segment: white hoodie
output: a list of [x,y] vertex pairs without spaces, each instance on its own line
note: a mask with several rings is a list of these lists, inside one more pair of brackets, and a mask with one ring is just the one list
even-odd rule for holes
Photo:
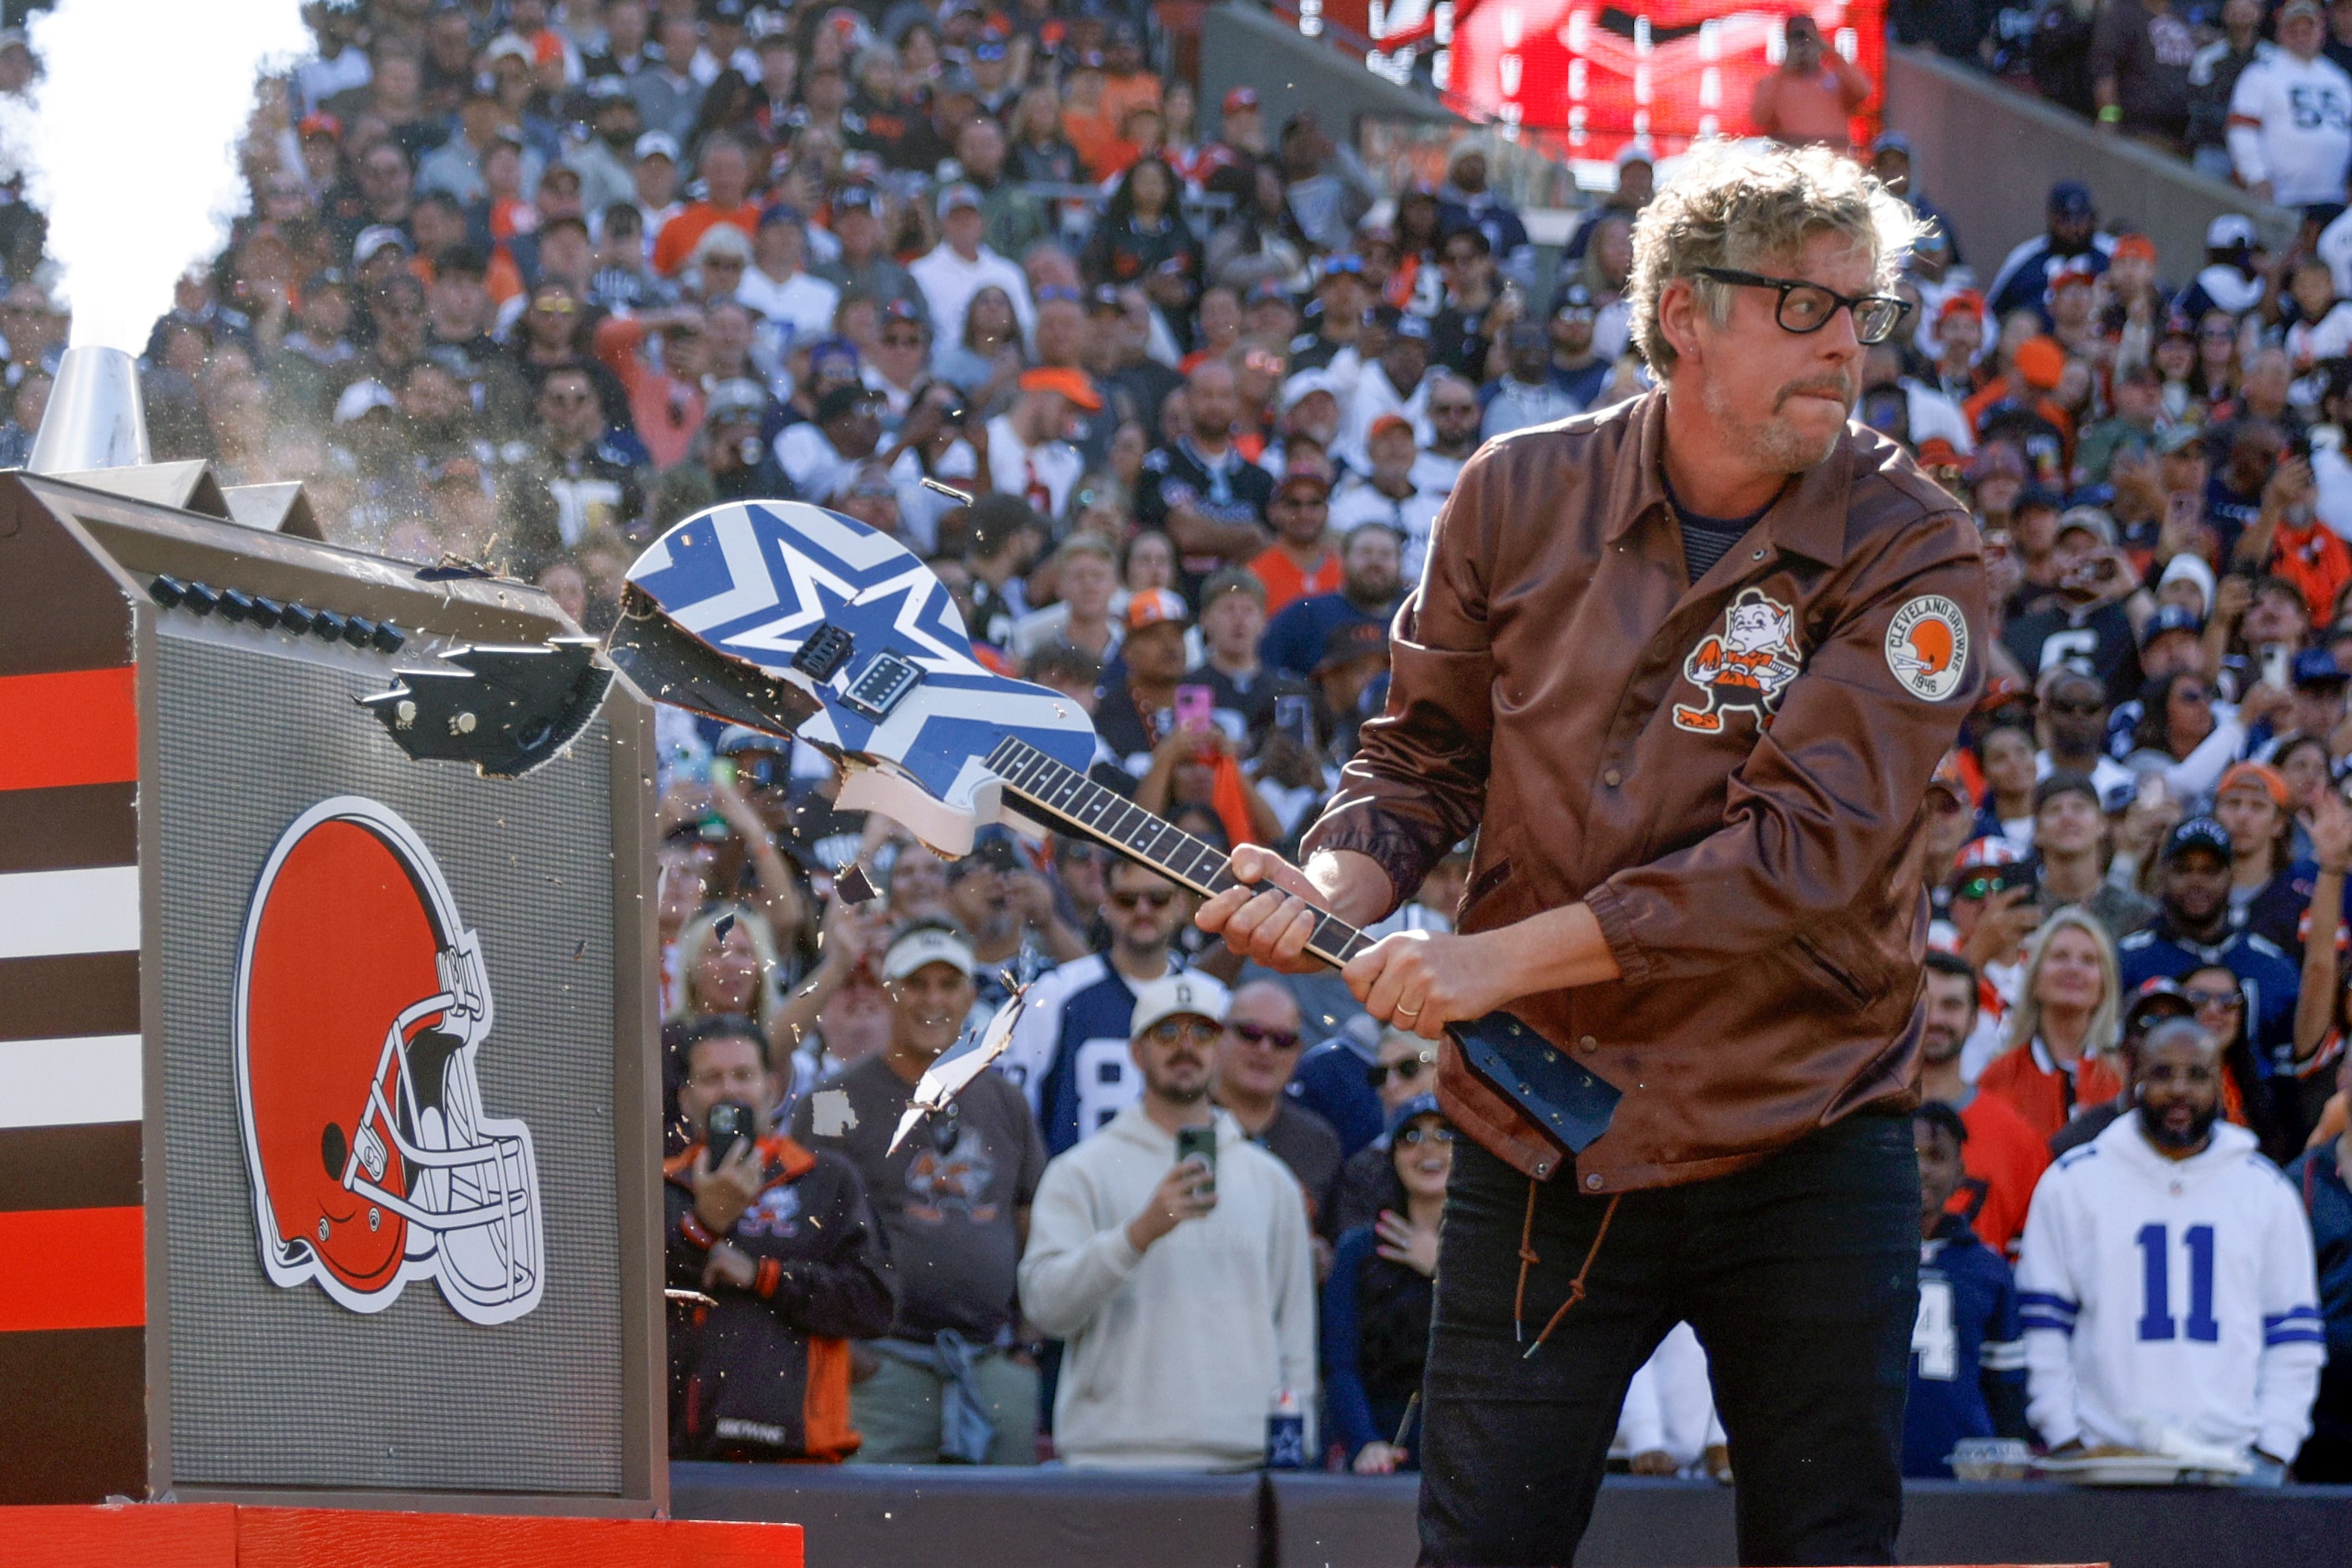
[[2168,1438],[2292,1459],[2306,1434],[2325,1348],[2310,1230],[2297,1194],[2244,1128],[2216,1122],[2208,1149],[2187,1161],[2168,1161],[2147,1142],[2134,1110],[2048,1169],[2032,1198],[2017,1274],[2029,1375],[2029,1417],[2048,1443],[2163,1450]]
[[1317,1357],[1313,1258],[1304,1194],[1286,1165],[1246,1138],[1228,1112],[1217,1110],[1216,1206],[1204,1218],[1184,1222],[1139,1255],[1125,1231],[1176,1159],[1175,1141],[1135,1104],[1047,1165],[1036,1194],[1019,1280],[1024,1314],[1043,1331],[1068,1342],[1055,1403],[1055,1436],[1061,1457],[1075,1467],[1204,1470],[1249,1468],[1263,1462],[1267,1417],[1280,1388],[1294,1389],[1308,1416],[1307,1453],[1318,1452],[1313,1431]]

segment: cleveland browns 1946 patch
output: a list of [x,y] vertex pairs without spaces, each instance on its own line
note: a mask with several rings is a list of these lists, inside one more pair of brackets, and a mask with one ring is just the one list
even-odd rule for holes
[[1951,696],[1962,684],[1969,649],[1969,632],[1961,608],[1954,601],[1938,595],[1922,595],[1906,602],[1892,617],[1884,646],[1889,668],[1902,685],[1916,696],[1934,702]]

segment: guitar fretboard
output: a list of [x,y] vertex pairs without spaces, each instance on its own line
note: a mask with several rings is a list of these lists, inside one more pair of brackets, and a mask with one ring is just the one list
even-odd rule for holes
[[[1078,835],[1126,855],[1202,896],[1213,896],[1235,885],[1226,856],[1019,739],[1008,736],[988,756],[985,763],[1025,812],[1056,829]],[[1307,947],[1311,954],[1337,968],[1370,943],[1361,931],[1329,913],[1319,913]]]

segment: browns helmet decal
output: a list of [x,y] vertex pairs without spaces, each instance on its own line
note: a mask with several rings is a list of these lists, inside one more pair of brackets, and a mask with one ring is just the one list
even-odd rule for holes
[[325,799],[298,816],[273,847],[256,886],[240,943],[233,1004],[233,1052],[262,1264],[273,1283],[290,1289],[313,1281],[341,1306],[366,1314],[390,1308],[410,1279],[433,1278],[451,1309],[476,1324],[502,1323],[534,1309],[545,1286],[541,1211],[530,1132],[520,1120],[488,1116],[482,1106],[475,1060],[492,1026],[492,1001],[478,937],[464,926],[444,874],[415,829],[384,805],[361,796]]

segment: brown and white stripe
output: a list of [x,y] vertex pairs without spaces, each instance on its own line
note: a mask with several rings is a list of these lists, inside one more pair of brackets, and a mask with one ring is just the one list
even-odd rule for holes
[[96,1420],[38,1425],[79,1429],[56,1452],[14,1444],[0,1471],[0,1502],[55,1500],[102,1482],[105,1490],[139,1491],[142,1479],[145,1293],[142,1145],[144,1102],[139,991],[141,918],[136,805],[138,752],[135,667],[26,670],[21,657],[0,673],[0,1394],[16,1411],[87,1410]]

